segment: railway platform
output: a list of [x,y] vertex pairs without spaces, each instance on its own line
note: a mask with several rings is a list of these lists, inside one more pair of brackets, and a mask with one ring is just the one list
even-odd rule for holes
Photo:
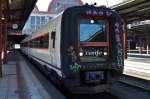
[[32,72],[27,65],[28,65],[25,61],[23,57],[17,51],[13,51],[8,53],[8,63],[3,65],[3,76],[4,77],[0,78],[0,99],[65,99],[63,95],[58,92],[57,89],[56,89],[51,86],[52,87],[50,92],[47,92],[42,85],[38,80],[37,78]]
[[[8,63],[3,65],[3,76],[4,77],[0,78],[0,99],[66,99],[64,95],[51,85],[50,91],[47,91],[43,86],[39,80],[30,69],[28,64],[26,62],[22,55],[17,51],[12,51],[8,53]],[[142,58],[132,57],[128,57],[127,61],[126,59],[125,61],[124,74],[138,77],[143,78],[149,80],[150,76],[150,63],[149,58]]]
[[145,80],[150,80],[150,58],[146,58],[142,57],[144,58],[138,57],[128,57],[128,59],[125,59],[124,64],[124,74],[131,76],[133,76],[138,78],[147,79]]

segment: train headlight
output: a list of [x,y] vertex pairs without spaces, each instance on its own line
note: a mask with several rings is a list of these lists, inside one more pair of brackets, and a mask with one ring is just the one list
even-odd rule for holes
[[83,52],[79,52],[79,56],[83,56]]
[[108,52],[104,52],[104,55],[107,56],[108,54]]

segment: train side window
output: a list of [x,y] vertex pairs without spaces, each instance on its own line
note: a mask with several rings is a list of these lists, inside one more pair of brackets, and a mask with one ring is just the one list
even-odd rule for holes
[[48,35],[44,35],[46,36],[43,36],[39,38],[39,42],[38,42],[40,46],[40,48],[48,48],[49,42],[48,38],[50,37]]
[[43,46],[43,37],[40,37],[39,39],[40,41],[39,48],[42,48]]
[[53,41],[53,48],[55,48],[55,44],[56,32],[54,31],[52,32],[51,33],[51,38]]
[[29,41],[29,47],[32,48],[32,41]]
[[32,47],[35,48],[36,48],[36,39],[33,39],[32,42]]
[[46,34],[43,38],[43,48],[48,48],[49,42],[49,36],[47,35]]

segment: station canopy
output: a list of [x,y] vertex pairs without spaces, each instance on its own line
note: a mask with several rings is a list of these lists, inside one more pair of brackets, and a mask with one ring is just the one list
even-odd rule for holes
[[0,14],[1,20],[4,20],[2,21],[7,22],[8,26],[8,29],[15,28],[16,28],[16,29],[21,31],[24,26],[25,23],[29,16],[37,1],[38,0],[0,0],[0,10],[1,16]]
[[122,19],[123,19],[128,23],[126,24],[131,24],[130,28],[128,28],[132,31],[137,32],[147,32],[147,33],[149,32],[150,34],[150,21],[149,23],[150,17],[150,0],[124,0],[126,1],[122,2],[119,4],[112,6],[111,8],[115,10],[120,14]]

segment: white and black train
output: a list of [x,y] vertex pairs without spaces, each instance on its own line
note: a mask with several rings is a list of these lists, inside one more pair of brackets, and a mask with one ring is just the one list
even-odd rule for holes
[[83,6],[78,6],[69,8],[53,19],[47,24],[41,28],[36,32],[24,39],[21,43],[21,49],[23,53],[33,60],[41,64],[47,73],[56,80],[60,80],[70,92],[77,93],[95,93],[107,91],[112,84],[117,81],[117,78],[122,74],[124,65],[123,57],[122,32],[120,17],[116,12],[108,8],[104,7],[98,7],[87,5]]

